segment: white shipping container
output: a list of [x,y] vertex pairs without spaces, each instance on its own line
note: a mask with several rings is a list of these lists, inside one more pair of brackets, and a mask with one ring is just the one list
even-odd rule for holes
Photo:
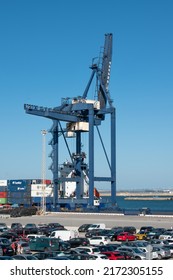
[[[32,189],[31,193],[31,197],[43,197],[43,191],[42,190],[38,190],[34,191]],[[46,189],[44,192],[44,196],[47,197],[53,197],[53,193],[52,189],[51,191]]]
[[36,191],[43,190],[43,188],[52,190],[52,186],[51,185],[41,184],[31,184],[31,191]]
[[0,186],[7,186],[7,180],[0,180]]

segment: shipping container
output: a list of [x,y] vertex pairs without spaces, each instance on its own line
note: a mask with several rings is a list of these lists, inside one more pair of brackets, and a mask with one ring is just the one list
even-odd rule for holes
[[[32,203],[39,204],[41,204],[42,200],[42,197],[32,197],[31,199]],[[53,197],[46,197],[45,199],[46,201],[45,200],[46,205],[47,203],[51,203],[52,205],[53,201]]]
[[31,191],[34,190],[32,191],[43,190],[43,188],[50,189],[52,189],[52,185],[42,184],[31,184]]
[[0,186],[7,186],[7,180],[0,180]]
[[0,204],[6,204],[7,202],[7,198],[0,198]]
[[0,186],[0,192],[2,192],[7,191],[7,186]]
[[[43,179],[32,179],[31,182],[31,184],[43,184]],[[51,184],[51,180],[47,179],[45,179],[44,182],[44,184],[48,185]]]
[[7,191],[10,192],[18,192],[16,191],[21,192],[30,192],[31,188],[31,186],[29,185],[13,185],[9,184],[7,187]]
[[31,197],[42,197],[44,195],[46,197],[50,196],[53,197],[53,192],[54,191],[50,190],[45,189],[44,193],[42,190],[35,191],[31,191]]
[[7,192],[6,191],[4,192],[0,192],[0,198],[7,198]]
[[27,205],[31,205],[31,198],[12,198],[8,197],[7,200],[8,203],[11,204],[16,204],[20,205],[23,204]]
[[8,198],[30,198],[31,197],[31,193],[29,192],[22,192],[16,191],[18,192],[8,192],[7,195]]

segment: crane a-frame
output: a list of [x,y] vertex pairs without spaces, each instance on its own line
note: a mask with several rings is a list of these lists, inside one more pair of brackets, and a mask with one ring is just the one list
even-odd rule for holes
[[[52,139],[50,142],[52,149],[50,156],[52,159],[52,164],[50,168],[53,174],[54,200],[53,204],[55,211],[59,208],[60,203],[63,199],[59,197],[59,184],[65,182],[76,182],[76,187],[75,198],[73,198],[73,204],[86,204],[88,208],[94,208],[94,184],[96,181],[105,182],[109,182],[111,185],[111,197],[110,202],[112,207],[116,206],[116,137],[115,133],[116,129],[116,119],[115,108],[109,94],[109,85],[112,56],[112,41],[113,35],[109,33],[105,35],[104,47],[101,55],[95,63],[95,59],[90,67],[92,71],[91,76],[85,89],[83,95],[73,98],[64,98],[60,106],[51,108],[27,104],[23,105],[26,113],[47,118],[52,120],[53,124],[50,130],[52,134]],[[110,171],[110,176],[105,177],[101,176],[95,176],[94,167],[94,163],[95,159],[94,154],[94,132],[95,128],[97,129],[99,136]],[[59,169],[59,136],[63,137],[69,153],[73,170],[73,176],[71,177],[61,176]],[[84,165],[85,154],[81,149],[81,134],[86,132],[88,133],[89,151],[88,163],[89,163],[87,175],[89,179],[89,189],[88,198],[83,199],[83,171],[86,165]],[[108,158],[106,150],[99,131],[99,127],[104,121],[107,114],[110,114],[110,159]],[[94,77],[96,75],[97,87],[97,96],[95,100],[87,99],[88,93]],[[71,133],[75,134],[76,142],[76,152],[71,153],[65,136]],[[62,122],[66,124],[66,128],[62,128]]]

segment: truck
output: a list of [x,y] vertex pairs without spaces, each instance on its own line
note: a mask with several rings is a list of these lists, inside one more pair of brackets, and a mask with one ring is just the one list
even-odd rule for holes
[[52,231],[49,237],[52,238],[58,238],[64,241],[67,241],[71,239],[72,238],[78,237],[79,235],[78,231],[76,230],[54,230],[56,231]]

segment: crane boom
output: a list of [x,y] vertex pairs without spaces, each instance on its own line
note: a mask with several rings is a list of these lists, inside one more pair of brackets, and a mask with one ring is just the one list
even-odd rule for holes
[[106,106],[107,98],[111,106],[111,102],[108,89],[110,77],[110,73],[112,57],[112,41],[113,37],[112,33],[107,33],[109,34],[105,34],[105,40],[103,53],[102,60],[101,72],[100,81],[100,85],[98,95],[98,99],[100,102],[101,109],[102,108],[104,108]]

